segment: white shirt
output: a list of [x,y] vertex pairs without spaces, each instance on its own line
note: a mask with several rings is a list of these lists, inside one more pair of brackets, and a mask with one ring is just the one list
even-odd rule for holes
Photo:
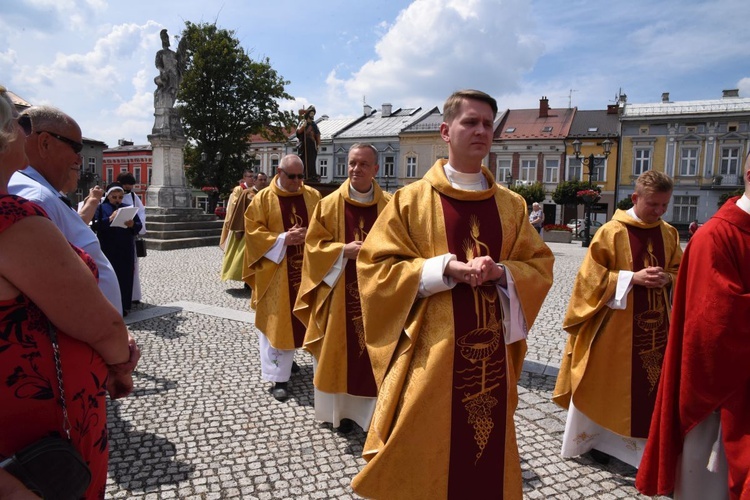
[[8,184],[8,192],[34,202],[44,209],[52,222],[57,226],[68,241],[88,253],[96,262],[99,272],[99,287],[105,296],[116,309],[122,313],[122,304],[118,281],[112,266],[102,251],[96,235],[82,219],[78,213],[69,207],[61,200],[56,190],[33,167],[29,166],[25,169],[14,173]]

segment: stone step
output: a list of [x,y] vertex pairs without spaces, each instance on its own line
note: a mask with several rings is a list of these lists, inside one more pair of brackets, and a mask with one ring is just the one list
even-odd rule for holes
[[167,240],[161,239],[144,238],[148,249],[159,250],[169,250],[207,246],[218,246],[220,238],[220,234],[216,236],[196,237],[172,239]]
[[202,222],[209,221],[221,221],[218,217],[214,215],[201,213],[195,214],[151,214],[147,212],[147,223],[154,222],[171,222],[194,221],[198,221]]
[[164,231],[198,229],[214,229],[219,228],[220,231],[223,226],[223,221],[219,220],[201,221],[168,222],[153,221],[147,218],[147,228],[149,232],[154,231]]
[[163,231],[155,230],[149,226],[146,236],[148,238],[159,240],[169,240],[186,238],[191,237],[212,237],[221,235],[221,226],[217,229],[197,229],[175,230]]

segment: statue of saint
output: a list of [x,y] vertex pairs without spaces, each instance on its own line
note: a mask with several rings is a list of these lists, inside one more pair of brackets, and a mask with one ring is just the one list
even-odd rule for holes
[[155,60],[155,66],[159,70],[159,74],[154,80],[157,86],[154,96],[155,108],[173,108],[176,98],[177,91],[182,78],[184,67],[184,56],[186,48],[185,39],[181,40],[176,53],[170,49],[170,45],[168,33],[166,29],[162,29],[160,35],[162,42],[162,49],[157,52]]
[[307,109],[300,110],[299,113],[302,118],[296,130],[296,134],[298,141],[298,155],[302,160],[306,179],[310,181],[315,181],[319,180],[316,168],[317,151],[320,144],[321,138],[319,129],[315,121],[315,115],[316,111],[314,106],[310,105]]

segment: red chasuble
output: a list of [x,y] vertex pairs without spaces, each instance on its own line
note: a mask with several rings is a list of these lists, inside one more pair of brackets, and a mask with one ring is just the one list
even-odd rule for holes
[[[665,288],[650,288],[634,285],[633,290],[633,307],[631,381],[631,437],[647,438],[652,414],[656,398],[658,383],[667,340],[669,312],[668,297]],[[664,245],[660,226],[646,229],[627,225],[633,264],[632,272],[637,272],[645,268],[657,266],[665,268],[666,264]]]
[[[448,487],[448,498],[455,499],[477,498],[502,498],[504,470],[507,398],[507,369],[505,344],[502,326],[502,311],[497,289],[494,284],[473,288],[465,284],[458,284],[452,291],[454,326],[453,390],[452,397],[450,455]],[[489,255],[497,262],[501,253],[502,241],[501,223],[494,198],[480,201],[461,201],[441,195],[449,251],[465,262],[475,257]]]
[[[300,192],[299,196],[278,196],[279,204],[285,231],[291,229],[295,224],[307,228],[309,219],[303,195]],[[304,245],[289,245],[286,250],[287,270],[290,310],[293,311],[296,298],[300,286],[302,269]],[[304,324],[292,314],[293,335],[295,348],[302,348],[306,329]]]
[[[347,374],[347,394],[368,397],[377,397],[377,390],[369,356],[366,348],[363,322],[356,268],[356,259],[348,259],[345,269],[346,311]],[[364,240],[378,216],[378,208],[377,204],[365,207],[345,203],[345,243]]]

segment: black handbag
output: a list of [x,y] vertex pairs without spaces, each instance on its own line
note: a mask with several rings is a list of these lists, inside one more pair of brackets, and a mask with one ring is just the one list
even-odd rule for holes
[[136,237],[135,240],[136,253],[137,257],[146,257],[147,255],[146,243],[145,240],[140,237]]
[[47,436],[17,452],[12,456],[0,462],[0,467],[18,479],[30,490],[44,499],[61,500],[82,499],[91,481],[91,473],[86,463],[70,441],[70,427],[65,400],[59,351],[56,332],[53,326],[49,323],[49,332],[53,347],[55,365],[60,392],[63,416],[63,427],[68,439],[57,436]]

